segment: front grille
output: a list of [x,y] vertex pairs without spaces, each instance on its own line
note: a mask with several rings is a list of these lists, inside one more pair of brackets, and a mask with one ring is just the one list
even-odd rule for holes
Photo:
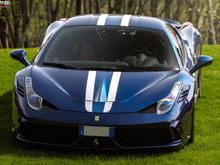
[[116,127],[115,130],[115,141],[120,145],[124,147],[141,147],[154,146],[165,145],[170,143],[174,141],[174,140],[178,140],[178,136],[175,132],[174,130],[165,128],[146,128],[143,126],[128,126],[126,127]]
[[82,137],[77,143],[75,147],[86,148],[95,148],[100,149],[98,148],[107,149],[112,149],[116,148],[116,146],[113,141],[109,138],[103,137],[88,137],[84,136],[86,137]]
[[78,128],[77,126],[73,127],[55,126],[50,125],[30,124],[25,123],[23,124],[22,124],[18,131],[20,134],[29,140],[36,141],[36,142],[53,144],[62,145],[70,145],[74,144],[79,137]]

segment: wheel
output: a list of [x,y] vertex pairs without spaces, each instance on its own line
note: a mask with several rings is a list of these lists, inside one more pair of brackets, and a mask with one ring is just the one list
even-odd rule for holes
[[194,141],[194,120],[195,116],[194,118],[195,112],[194,114],[195,109],[194,111],[194,107],[193,105],[192,114],[191,127],[191,131],[190,138],[188,142],[189,143],[193,143]]
[[201,96],[201,91],[202,93],[201,89],[202,87],[201,83],[202,75],[201,70],[199,70],[198,77],[198,96],[200,99]]

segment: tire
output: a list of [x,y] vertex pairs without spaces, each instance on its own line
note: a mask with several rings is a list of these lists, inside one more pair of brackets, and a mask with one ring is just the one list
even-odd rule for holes
[[194,138],[195,134],[194,131],[195,133],[194,126],[195,128],[194,124],[195,126],[194,121],[195,116],[194,118],[195,114],[195,112],[194,114],[195,109],[193,105],[192,114],[191,127],[190,139],[189,139],[188,143],[190,144],[194,142]]
[[198,77],[198,97],[199,99],[202,95],[201,96],[202,92],[202,88],[201,90],[202,86],[201,82],[202,76],[201,70],[199,70]]

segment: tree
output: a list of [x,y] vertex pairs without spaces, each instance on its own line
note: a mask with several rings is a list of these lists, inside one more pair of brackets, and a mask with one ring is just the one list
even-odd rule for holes
[[220,0],[61,0],[17,0],[9,7],[0,9],[0,48],[4,47],[31,47],[40,45],[45,32],[47,28],[52,22],[64,17],[70,17],[81,14],[103,13],[124,14],[134,14],[173,19],[182,22],[188,21],[193,23],[195,27],[197,27],[202,34],[204,42],[214,44],[220,42],[220,21],[219,23],[220,15]]
[[21,3],[20,1],[16,1],[15,0],[14,5],[11,5],[11,9],[13,24],[13,29],[14,31],[12,35],[13,35],[13,47],[21,47],[20,36],[20,22],[22,17],[20,16],[22,16],[21,7]]
[[208,40],[208,43],[212,44],[216,44],[216,37],[214,25],[213,9],[212,2],[213,4],[212,0],[208,0],[208,5],[209,17],[208,17],[210,29],[209,31],[210,35],[208,36],[210,36]]
[[81,0],[76,0],[76,5],[74,6],[76,6],[75,10],[75,14],[78,15],[82,14],[81,13]]
[[171,10],[172,0],[167,0],[163,1],[166,3],[164,3],[165,13],[165,18],[171,18]]
[[150,7],[151,13],[151,15],[154,17],[158,16],[157,15],[157,10],[158,4],[160,0],[151,0],[150,5],[151,3],[151,9]]
[[100,13],[100,4],[99,0],[95,0],[95,13]]

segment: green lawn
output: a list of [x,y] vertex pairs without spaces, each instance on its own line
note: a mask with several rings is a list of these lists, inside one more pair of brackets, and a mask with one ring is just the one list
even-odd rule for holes
[[[217,46],[204,46],[203,54],[208,54],[213,56],[214,62],[212,66],[203,69],[203,83],[202,96],[197,103],[196,109],[195,126],[195,142],[192,144],[185,147],[178,152],[156,153],[151,154],[148,152],[143,153],[137,152],[122,153],[114,152],[96,152],[92,151],[62,150],[48,148],[44,148],[37,146],[24,146],[14,140],[10,132],[11,126],[11,112],[12,90],[13,77],[16,72],[23,67],[21,64],[13,60],[9,56],[10,49],[1,49],[0,52],[0,165],[9,164],[60,164],[106,164],[173,164],[184,164],[182,165],[191,164],[220,164],[220,53],[220,45]],[[29,59],[32,59],[37,49],[27,49],[27,55]]]

